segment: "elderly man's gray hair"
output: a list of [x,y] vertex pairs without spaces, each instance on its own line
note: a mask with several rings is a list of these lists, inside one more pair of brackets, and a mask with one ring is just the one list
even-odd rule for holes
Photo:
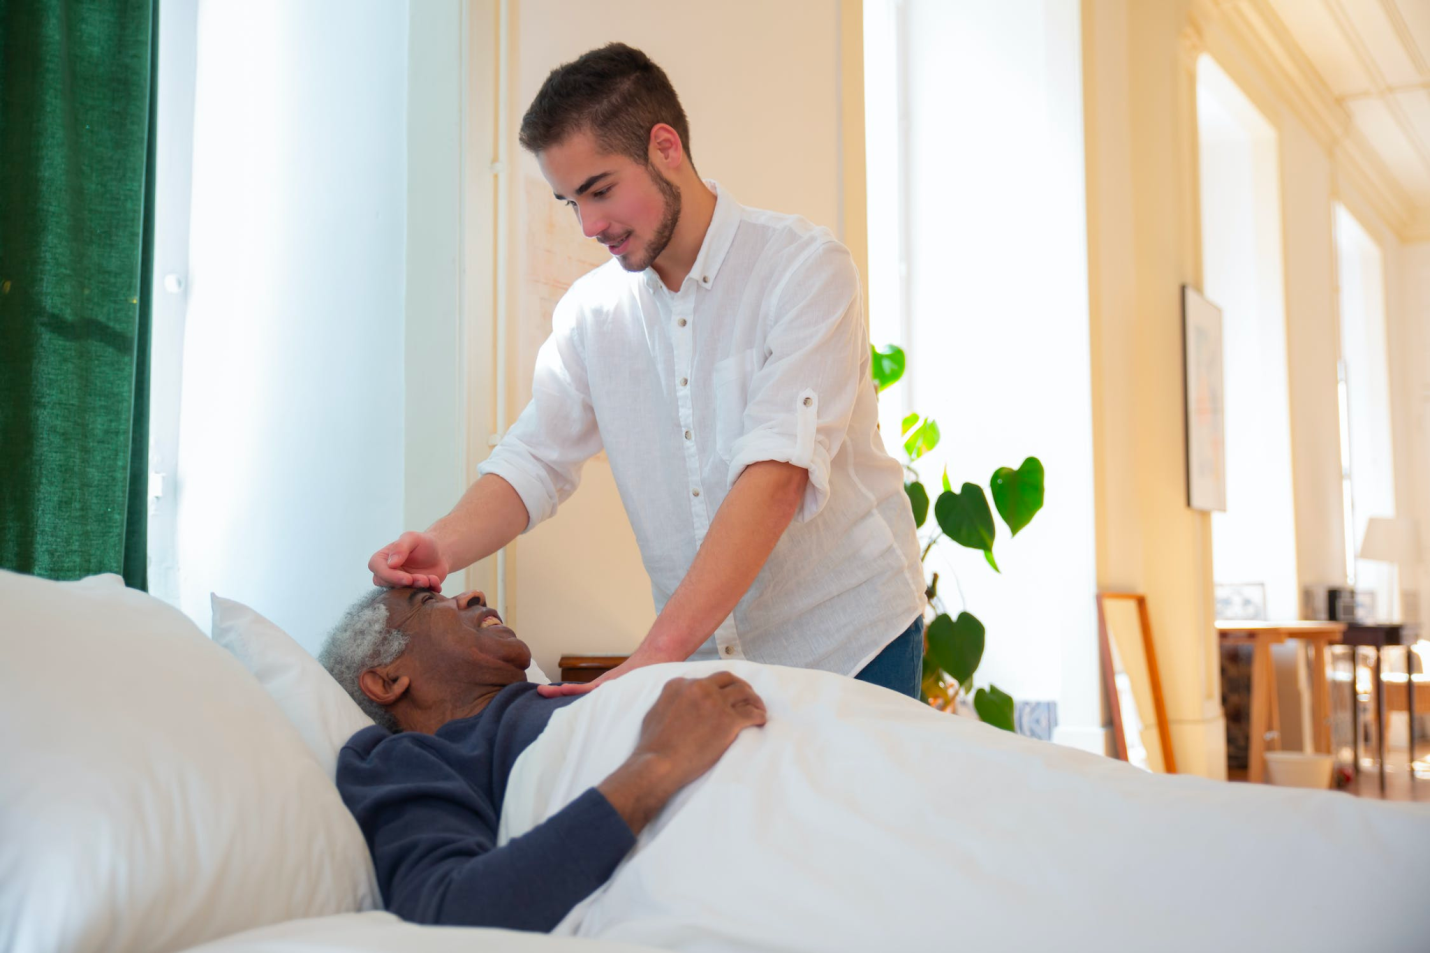
[[376,588],[363,596],[349,608],[328,636],[318,656],[318,660],[348,693],[363,711],[378,724],[396,733],[399,729],[396,720],[386,709],[369,698],[361,689],[358,678],[368,669],[389,664],[401,655],[408,647],[408,637],[396,628],[389,626],[387,609],[380,599],[389,589]]

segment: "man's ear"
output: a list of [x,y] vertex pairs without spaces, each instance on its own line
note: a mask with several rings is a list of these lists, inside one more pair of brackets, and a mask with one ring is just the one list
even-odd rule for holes
[[406,692],[410,685],[410,678],[405,675],[398,675],[376,668],[364,670],[359,677],[359,686],[365,695],[375,703],[384,707],[388,707],[397,702]]
[[684,154],[684,146],[677,131],[667,123],[658,123],[652,127],[649,138],[649,151],[652,162],[667,169],[675,170]]

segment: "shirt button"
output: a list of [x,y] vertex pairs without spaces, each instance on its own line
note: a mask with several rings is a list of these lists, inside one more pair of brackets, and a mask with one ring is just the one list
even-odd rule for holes
[[688,441],[692,439],[692,432],[689,430],[684,430],[684,438]]
[[686,318],[680,318],[677,322],[679,327],[685,327],[687,323]]
[[687,386],[688,382],[688,378],[682,377],[679,382],[681,387]]
[[692,489],[692,497],[700,497],[700,490],[697,488]]
[[803,406],[810,406],[812,403],[812,398],[806,396],[803,400]]
[[723,647],[723,653],[727,656],[733,655],[734,648],[728,645]]

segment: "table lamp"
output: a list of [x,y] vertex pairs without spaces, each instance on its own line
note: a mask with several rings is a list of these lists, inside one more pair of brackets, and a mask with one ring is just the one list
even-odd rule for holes
[[1418,528],[1415,520],[1403,517],[1371,517],[1368,522],[1358,555],[1362,559],[1390,563],[1399,567],[1416,566],[1420,559],[1420,552]]

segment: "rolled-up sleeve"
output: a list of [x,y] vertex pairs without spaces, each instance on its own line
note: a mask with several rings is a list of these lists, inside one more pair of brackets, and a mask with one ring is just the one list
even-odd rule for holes
[[794,520],[803,523],[818,514],[829,496],[830,463],[843,444],[859,389],[869,383],[868,334],[863,322],[859,278],[849,251],[830,240],[808,251],[793,267],[772,296],[771,325],[766,341],[767,358],[750,382],[741,436],[733,443],[728,483],[732,487],[747,466],[764,461],[786,462],[808,470],[808,485]]
[[559,302],[553,316],[553,330],[538,352],[533,378],[531,400],[486,460],[477,467],[478,473],[498,475],[514,488],[530,514],[524,534],[552,515],[579,485],[582,464],[602,449],[601,437],[593,412],[576,299],[569,291]]

